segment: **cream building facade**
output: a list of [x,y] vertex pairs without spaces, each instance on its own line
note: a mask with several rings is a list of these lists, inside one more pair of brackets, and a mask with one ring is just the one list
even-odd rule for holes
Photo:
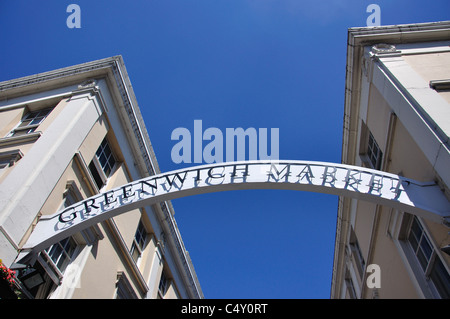
[[174,211],[169,201],[148,207],[138,208],[100,223],[43,250],[31,264],[21,264],[21,249],[40,219],[74,203],[134,180],[160,173],[156,159],[122,57],[109,58],[0,83],[0,257],[4,265],[18,271],[17,288],[28,298],[204,298],[188,252],[184,245],[174,217]]
[[[349,29],[348,36],[342,163],[373,168],[392,173],[426,183],[438,184],[450,200],[450,147],[449,143],[450,127],[450,22],[431,23]],[[340,197],[339,203],[331,293],[331,298],[450,298],[450,286],[449,225],[435,223],[409,213],[362,201]]]

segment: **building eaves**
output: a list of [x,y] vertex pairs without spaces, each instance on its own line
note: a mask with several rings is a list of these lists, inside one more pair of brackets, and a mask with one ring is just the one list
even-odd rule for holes
[[372,27],[364,27],[350,28],[348,31],[348,44],[354,46],[366,46],[371,44],[384,43],[394,43],[398,44],[402,43],[425,42],[440,40],[445,39],[450,39],[450,21],[441,21],[439,22],[422,23]]

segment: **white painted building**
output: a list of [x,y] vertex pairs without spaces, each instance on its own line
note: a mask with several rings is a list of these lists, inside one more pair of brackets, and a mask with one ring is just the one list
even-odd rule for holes
[[19,270],[17,287],[27,298],[204,298],[190,258],[181,238],[170,202],[134,209],[122,215],[109,219],[65,239],[43,250],[31,265],[18,265],[22,257],[21,251],[38,221],[74,203],[131,181],[160,173],[157,161],[129,79],[122,58],[118,56],[0,83],[0,258],[7,267],[18,269],[25,266],[32,267]]
[[[450,199],[450,35],[450,21],[431,23],[349,29],[348,35],[344,124],[343,133],[342,163],[372,168],[396,174],[425,183],[419,193],[424,194],[428,185],[438,185],[445,196]],[[450,238],[448,225],[413,215],[408,211],[348,198],[341,197],[339,202],[331,298],[450,298],[450,261],[449,250]],[[373,269],[371,265],[378,266],[378,279],[373,277]],[[375,285],[372,279],[377,279]]]

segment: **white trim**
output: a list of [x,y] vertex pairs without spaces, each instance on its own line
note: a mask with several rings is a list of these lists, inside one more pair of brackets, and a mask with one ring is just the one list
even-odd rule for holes
[[435,42],[427,42],[417,43],[401,44],[397,44],[396,47],[399,51],[400,50],[402,55],[413,55],[418,54],[437,53],[450,52],[450,41],[439,41]]
[[146,297],[148,299],[154,299],[157,297],[159,288],[159,279],[161,275],[163,268],[163,257],[158,244],[157,244],[154,251],[153,256],[148,283],[149,290]]
[[[72,94],[72,91],[68,91],[68,89],[64,88],[62,93],[58,93],[51,95],[47,95],[43,96],[35,97],[35,95],[41,95],[39,94],[33,94],[28,96],[17,98],[18,99],[22,99],[22,101],[10,104],[11,100],[0,101],[0,112],[5,111],[11,110],[28,106],[41,103],[50,104],[53,100],[57,101],[65,98],[69,98]],[[44,93],[49,93],[48,91]],[[60,90],[55,90],[58,91]]]
[[[0,203],[0,223],[17,245],[20,242],[27,230],[32,224],[45,201],[59,178],[72,158],[97,120],[98,110],[94,103],[87,99],[78,99],[65,104],[58,116],[46,129],[47,134],[36,133],[30,136],[36,137],[41,136],[38,140],[22,159],[18,162],[16,167],[8,174],[0,185],[0,191],[5,195]],[[20,223],[15,220],[17,211],[21,219]],[[44,175],[46,179],[40,178]]]
[[1,138],[0,139],[0,146],[7,146],[11,145],[27,143],[34,142],[40,138],[43,132],[39,131],[35,131],[35,132],[27,134],[14,136],[8,136]]
[[127,295],[132,299],[137,299],[138,297],[131,284],[125,272],[123,271],[118,271],[117,276],[116,287],[114,295],[114,299],[117,299],[119,289],[120,289],[119,285],[121,284],[125,285],[122,288],[126,290]]
[[450,126],[446,120],[450,115],[450,106],[438,93],[430,88],[428,83],[421,78],[400,56],[395,58],[380,58],[380,61],[374,69],[375,85],[383,96],[411,136],[416,142],[433,167],[446,185],[450,185],[450,172],[448,168],[450,164],[450,155],[449,142]]

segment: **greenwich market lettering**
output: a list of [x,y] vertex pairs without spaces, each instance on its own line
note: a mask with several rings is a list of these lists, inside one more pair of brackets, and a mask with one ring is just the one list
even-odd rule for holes
[[137,208],[155,204],[167,200],[210,192],[243,189],[286,189],[319,192],[361,199],[389,206],[441,222],[449,215],[450,205],[436,185],[421,183],[392,174],[365,168],[339,164],[305,161],[243,161],[212,164],[189,168],[152,176],[132,182],[81,201],[51,216],[43,216],[40,220],[24,248],[36,250],[43,249],[57,241],[104,220]]
[[[124,185],[118,189],[101,194],[94,198],[90,198],[82,202],[75,207],[70,207],[59,214],[59,222],[68,223],[76,219],[78,215],[82,215],[86,218],[91,215],[105,212],[112,209],[118,205],[124,205],[129,201],[143,200],[146,196],[153,196],[159,191],[170,192],[172,188],[182,190],[187,178],[192,179],[196,187],[200,187],[203,181],[204,186],[221,184],[225,182],[226,176],[225,172],[227,167],[230,179],[230,183],[246,183],[249,175],[249,164],[234,164],[232,165],[222,165],[205,169],[191,169],[184,172],[159,176]],[[300,165],[292,164],[269,164],[268,167],[266,183],[274,182],[316,184],[313,171],[323,171],[318,180],[322,186],[335,187],[338,180],[338,168],[334,166],[315,165],[307,164]],[[345,176],[342,180],[345,184],[343,189],[350,189],[357,192],[365,192],[380,196],[382,187],[388,182],[388,194],[392,194],[391,199],[398,199],[403,190],[401,179],[384,176],[380,176],[374,173],[366,174],[368,178],[366,188],[362,183],[363,171],[352,169],[341,169],[345,173],[340,175]],[[291,170],[296,170],[299,174],[292,174]]]

